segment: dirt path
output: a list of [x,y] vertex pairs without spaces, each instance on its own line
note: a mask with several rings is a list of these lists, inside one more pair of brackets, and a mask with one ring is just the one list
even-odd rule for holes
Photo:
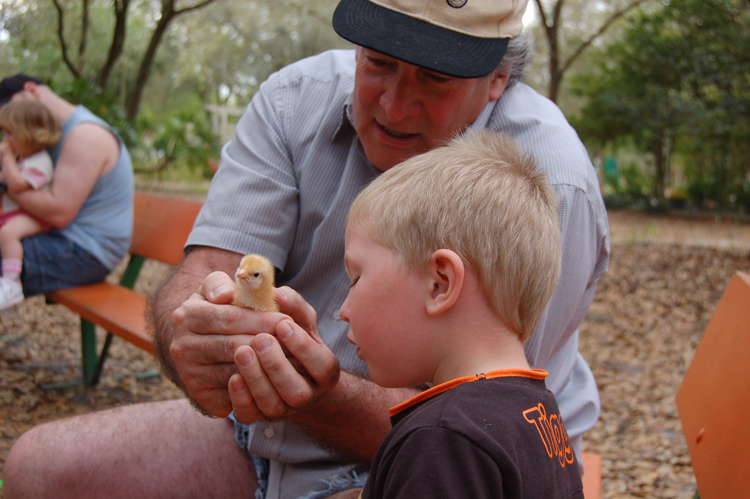
[[[703,331],[731,275],[737,270],[750,270],[750,224],[710,218],[659,217],[620,211],[610,213],[613,255],[609,273],[601,281],[587,320],[582,324],[580,350],[589,363],[600,387],[602,412],[600,420],[584,441],[585,449],[603,455],[603,498],[668,497],[690,498],[695,490],[695,481],[673,398]],[[114,341],[101,385],[94,389],[79,388],[56,392],[42,391],[41,384],[73,379],[79,374],[79,337],[77,317],[59,305],[46,305],[41,297],[31,298],[10,312],[0,316],[0,473],[10,447],[21,434],[36,424],[55,419],[126,404],[180,397],[181,393],[164,378],[139,378],[133,375],[159,369],[152,357],[122,341]],[[166,266],[147,262],[139,288],[148,294],[171,272]]]
[[612,242],[616,244],[626,244],[640,242],[646,242],[708,247],[743,250],[750,252],[750,220],[739,221],[729,217],[717,217],[708,215],[692,216],[677,213],[669,215],[653,215],[625,210],[609,211],[610,233]]

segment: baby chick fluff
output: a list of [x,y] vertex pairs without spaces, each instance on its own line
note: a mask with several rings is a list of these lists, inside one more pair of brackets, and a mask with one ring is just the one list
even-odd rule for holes
[[232,305],[253,309],[259,311],[279,311],[278,306],[274,299],[274,267],[268,259],[259,255],[251,254],[243,257],[235,275],[235,291]]

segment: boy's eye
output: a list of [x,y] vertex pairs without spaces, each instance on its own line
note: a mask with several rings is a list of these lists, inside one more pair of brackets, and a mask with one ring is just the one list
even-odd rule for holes
[[350,289],[355,286],[359,279],[358,277],[357,279],[355,279],[348,285],[347,285],[346,289]]

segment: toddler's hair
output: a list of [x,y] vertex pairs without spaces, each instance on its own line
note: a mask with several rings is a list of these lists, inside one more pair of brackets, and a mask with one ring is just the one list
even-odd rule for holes
[[21,145],[36,152],[54,147],[59,141],[61,137],[61,128],[47,108],[41,102],[34,100],[20,100],[7,103],[0,108],[0,127],[11,131]]
[[373,240],[395,251],[409,267],[423,273],[431,256],[438,249],[454,250],[476,274],[487,302],[507,327],[525,341],[534,330],[556,285],[561,270],[561,237],[557,220],[557,199],[544,173],[539,170],[532,154],[522,154],[510,137],[487,131],[469,131],[446,145],[410,159],[383,173],[355,199],[348,216],[348,225],[356,224],[366,230]]

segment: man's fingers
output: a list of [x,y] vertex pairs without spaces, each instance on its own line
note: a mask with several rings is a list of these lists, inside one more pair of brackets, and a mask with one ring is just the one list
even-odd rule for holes
[[229,379],[228,390],[235,418],[240,422],[245,424],[249,424],[264,417],[258,408],[254,401],[247,385],[240,374],[235,374]]
[[198,290],[197,293],[203,297],[208,301],[215,304],[230,304],[234,295],[234,281],[230,276],[223,272],[216,271],[210,274],[205,278]]
[[277,336],[279,340],[288,350],[292,357],[298,360],[308,374],[323,391],[330,389],[338,382],[340,371],[339,362],[331,350],[321,341],[319,342],[309,336],[291,321],[282,321],[277,326]]
[[[245,346],[239,348],[235,354],[235,362],[239,371],[249,388],[252,397],[259,410],[268,418],[279,418],[287,414],[288,407],[267,374],[266,366],[260,362],[260,357],[265,358],[267,363],[274,363],[267,360],[272,357],[279,356],[286,361],[280,347],[273,337],[269,335],[260,335],[263,339],[253,341],[253,349]],[[258,347],[261,351],[259,355],[256,349],[255,341],[258,341]]]
[[309,334],[320,339],[317,329],[317,314],[313,307],[305,301],[302,296],[290,287],[285,286],[276,289],[276,300],[281,312],[291,317],[293,321],[305,330]]
[[173,313],[173,322],[175,328],[180,327],[197,334],[206,335],[235,335],[249,332],[258,333],[264,332],[271,334],[275,331],[275,327],[278,322],[287,317],[283,314],[271,312],[261,312],[229,305],[216,305],[207,301],[196,292]]

